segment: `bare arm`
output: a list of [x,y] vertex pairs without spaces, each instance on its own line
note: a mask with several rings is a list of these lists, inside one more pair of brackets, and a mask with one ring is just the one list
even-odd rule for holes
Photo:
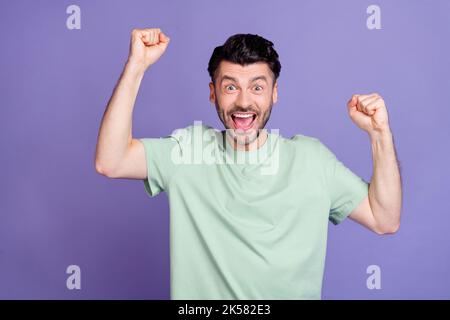
[[402,190],[400,170],[398,164],[393,137],[389,125],[387,109],[383,99],[377,94],[369,95],[354,95],[348,104],[349,112],[352,119],[357,125],[369,134],[372,148],[373,169],[373,173],[369,188],[368,196],[362,202],[358,207],[353,210],[349,217],[375,232],[379,234],[387,234],[394,233],[399,229],[402,204]]
[[122,74],[115,88],[102,119],[98,137],[95,165],[97,172],[106,176],[111,177],[146,178],[146,173],[145,156],[142,144],[137,140],[132,138],[132,114],[136,98],[144,72],[134,64],[127,62]]
[[372,155],[373,163],[373,173],[369,189],[369,194],[355,210],[350,214],[350,218],[379,234],[394,233],[397,231],[400,225],[400,218],[402,202],[402,196],[401,177],[395,150],[395,146],[391,132],[386,132],[379,135],[371,136]]
[[147,177],[147,170],[144,147],[140,141],[132,137],[132,115],[138,91],[145,72],[149,66],[157,61],[164,52],[169,42],[169,38],[158,29],[134,29],[131,36],[130,47],[130,55],[118,82],[113,92],[103,116],[99,132],[95,158],[95,167],[97,172],[111,178],[126,178],[143,179]]
[[369,189],[369,199],[374,216],[380,230],[387,230],[394,233],[399,228],[401,211],[402,197],[401,178],[396,156],[392,134],[388,131],[371,137],[372,152],[373,160],[373,174]]

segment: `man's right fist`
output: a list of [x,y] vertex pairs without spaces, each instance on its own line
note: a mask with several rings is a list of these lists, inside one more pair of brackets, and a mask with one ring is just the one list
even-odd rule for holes
[[128,57],[129,62],[134,63],[144,68],[144,71],[151,65],[159,59],[166,49],[170,40],[159,28],[133,29],[131,36],[129,59]]

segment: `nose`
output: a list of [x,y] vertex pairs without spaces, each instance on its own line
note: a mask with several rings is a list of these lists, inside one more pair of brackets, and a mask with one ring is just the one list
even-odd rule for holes
[[239,93],[235,102],[236,106],[240,107],[244,109],[251,108],[252,104],[251,96],[250,93],[246,92],[245,90],[241,90]]

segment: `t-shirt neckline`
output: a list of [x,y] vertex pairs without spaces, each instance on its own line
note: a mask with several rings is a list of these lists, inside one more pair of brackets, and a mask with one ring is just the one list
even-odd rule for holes
[[267,129],[264,129],[267,134],[267,137],[263,144],[259,148],[251,150],[240,150],[234,149],[232,144],[229,140],[226,135],[226,131],[224,130],[221,131],[222,141],[222,146],[226,149],[225,151],[228,156],[238,160],[248,159],[250,157],[257,157],[259,163],[267,158],[270,154],[276,141],[274,134],[269,132]]

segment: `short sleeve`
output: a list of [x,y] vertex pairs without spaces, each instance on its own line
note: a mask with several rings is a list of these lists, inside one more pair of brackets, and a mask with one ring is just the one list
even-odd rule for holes
[[330,199],[330,205],[329,220],[335,225],[341,223],[368,195],[369,184],[344,165],[324,144],[320,143],[324,166],[326,183],[328,192]]
[[151,198],[152,197],[167,189],[172,178],[178,168],[177,164],[176,157],[182,153],[180,143],[176,136],[170,135],[169,136],[158,138],[146,138],[138,139],[144,144],[147,168],[147,177],[144,181],[145,190]]

